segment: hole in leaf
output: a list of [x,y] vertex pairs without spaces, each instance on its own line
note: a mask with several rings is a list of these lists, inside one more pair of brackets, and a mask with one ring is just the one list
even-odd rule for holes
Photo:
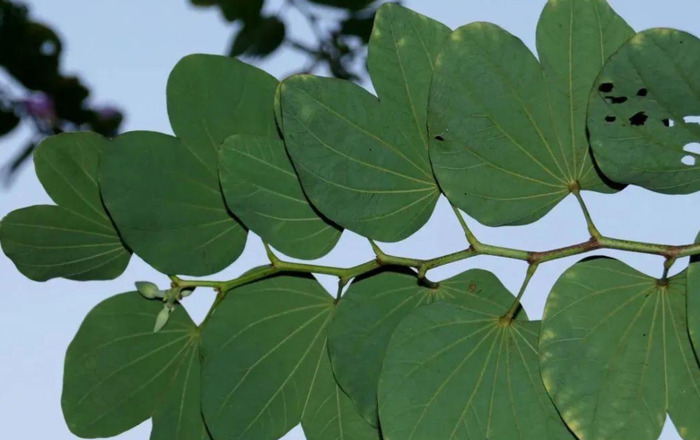
[[608,83],[602,83],[599,87],[599,91],[604,93],[608,93],[612,91],[614,87],[613,83]]
[[700,116],[687,116],[683,118],[683,119],[686,124],[700,124]]
[[632,125],[635,126],[639,126],[644,125],[648,117],[645,113],[645,112],[641,111],[632,116],[629,120]]
[[442,136],[438,135],[437,134],[434,138],[435,140],[440,141],[444,141],[444,138]]
[[613,104],[621,104],[627,101],[628,98],[623,96],[622,97],[608,96],[605,98],[607,99]]
[[648,92],[649,91],[645,88],[642,88],[638,90],[637,95],[642,97],[647,96]]
[[605,121],[611,123],[616,121],[616,117],[614,116],[606,116],[605,119]]
[[667,127],[671,126],[672,122],[669,118],[666,118],[662,120],[662,123]]
[[695,157],[690,155],[685,155],[681,160],[682,163],[687,166],[694,166],[696,161]]
[[688,144],[684,146],[683,150],[688,153],[697,154],[695,155],[700,155],[700,143],[696,142],[694,142]]

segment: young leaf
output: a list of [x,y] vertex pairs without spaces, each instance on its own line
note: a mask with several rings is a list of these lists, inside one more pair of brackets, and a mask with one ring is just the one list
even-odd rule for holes
[[485,290],[504,289],[497,278],[489,272],[478,270],[471,270],[452,278],[441,282],[438,288],[433,289],[420,286],[414,273],[385,272],[354,282],[340,301],[328,332],[330,354],[336,379],[344,391],[351,397],[363,418],[374,426],[378,426],[377,388],[387,346],[395,329],[403,319],[419,306],[437,301],[460,304],[480,303],[480,307],[496,315],[505,313],[507,307],[479,295]]
[[695,163],[700,154],[700,95],[700,79],[697,75],[700,64],[700,40],[687,33],[670,29],[653,29],[639,33],[609,59],[601,73],[590,96],[588,122],[593,150],[602,171],[609,177],[618,182],[635,184],[657,192],[672,194],[687,194],[700,190],[700,163]]
[[34,206],[13,211],[0,222],[0,240],[5,253],[25,276],[36,281],[43,281],[58,277],[80,280],[96,280],[113,279],[122,273],[127,266],[131,253],[124,245],[102,203],[97,182],[98,161],[108,141],[99,135],[91,133],[77,133],[53,136],[41,143],[35,154],[35,164],[38,177],[47,192],[58,206]]
[[276,440],[300,422],[319,358],[325,348],[326,328],[333,311],[333,298],[311,277],[285,276],[267,279],[229,291],[202,331],[202,369],[203,384],[202,405],[204,417],[213,437],[219,440]]
[[[226,140],[220,151],[220,178],[227,205],[242,221],[250,229],[261,236],[263,240],[285,254],[295,258],[316,259],[328,253],[339,240],[342,230],[324,219],[312,208],[305,195],[285,149],[283,142],[277,137],[245,135],[234,135]],[[268,104],[272,105],[273,100],[272,95]]]
[[311,384],[307,400],[302,415],[302,426],[307,440],[382,440],[378,430],[366,422],[357,412],[351,400],[341,389],[335,380],[325,345],[321,352],[313,374],[314,379]]
[[224,203],[216,173],[206,163],[199,161],[189,146],[176,138],[153,132],[130,132],[115,138],[104,153],[100,169],[100,181],[104,200],[127,245],[148,263],[159,271],[169,274],[207,275],[221,270],[234,261],[243,250],[247,233],[243,226],[230,214]]
[[493,24],[475,23],[459,28],[452,33],[439,55],[431,89],[429,116],[432,165],[441,187],[451,202],[482,223],[492,226],[528,224],[542,217],[570,192],[570,185],[577,181],[581,188],[609,192],[594,168],[585,131],[585,105],[588,93],[604,60],[633,35],[632,29],[602,0],[549,0],[538,23],[537,44],[540,63],[519,39]]
[[107,299],[94,308],[84,320],[66,355],[62,401],[64,416],[71,431],[81,437],[109,437],[122,433],[154,415],[153,440],[190,440],[197,437],[192,433],[200,433],[203,427],[200,405],[198,330],[182,307],[178,307],[172,314],[166,327],[157,334],[153,334],[153,323],[162,306],[162,302],[145,300],[136,292],[129,292]]
[[493,276],[493,280],[479,287],[478,293],[464,298],[462,306],[438,303],[416,308],[399,325],[390,340],[379,382],[379,412],[383,435],[386,440],[399,439],[428,440],[448,438],[506,440],[574,439],[558,415],[540,380],[536,347],[540,323],[528,321],[524,314],[509,323],[500,319],[515,299]]
[[642,440],[655,440],[660,435],[667,411],[684,439],[700,437],[700,421],[697,417],[700,406],[700,371],[690,342],[686,320],[686,277],[684,272],[666,281],[660,281],[640,273],[620,261],[605,258],[583,260],[566,271],[553,287],[545,308],[540,341],[540,363],[543,381],[558,410],[572,431],[581,438],[607,439],[632,438]]
[[450,31],[443,25],[392,3],[379,8],[369,46],[368,65],[373,84],[379,95],[379,100],[356,84],[345,81],[301,75],[285,80],[281,86],[282,125],[286,145],[307,195],[316,208],[334,222],[364,236],[383,241],[397,241],[408,237],[427,221],[440,194],[430,168],[426,127],[427,96],[436,53]]

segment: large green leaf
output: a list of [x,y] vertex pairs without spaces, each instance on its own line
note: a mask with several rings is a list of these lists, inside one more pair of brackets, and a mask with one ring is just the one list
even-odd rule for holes
[[555,285],[548,299],[544,314],[540,342],[540,364],[543,381],[557,408],[568,425],[579,437],[603,440],[625,438],[644,440],[656,440],[661,433],[667,411],[682,437],[686,439],[700,438],[700,371],[690,342],[686,320],[686,277],[684,273],[663,282],[645,275],[617,260],[600,258],[582,261],[565,272]]
[[57,206],[34,206],[17,210],[5,217],[0,224],[0,235],[3,251],[15,264],[20,272],[29,278],[38,281],[61,277],[78,280],[113,279],[124,271],[130,258],[130,251],[126,249],[105,210],[101,200],[97,180],[98,161],[108,141],[97,134],[88,133],[54,135],[41,143],[35,154],[35,163],[37,174],[42,184]]
[[233,134],[276,135],[273,104],[277,80],[260,70],[229,58],[205,55],[193,55],[184,58],[173,70],[168,83],[168,111],[173,129],[178,138],[147,132],[134,132],[120,136],[112,142],[101,164],[101,184],[104,200],[126,243],[147,262],[160,271],[171,274],[206,275],[222,270],[239,257],[245,243],[246,231],[228,211],[221,193],[218,176],[218,154],[220,143]]
[[540,218],[568,194],[576,181],[581,188],[607,192],[613,190],[604,185],[593,164],[585,131],[587,97],[603,62],[633,34],[631,28],[602,0],[549,0],[538,23],[537,40],[540,63],[519,39],[491,23],[472,23],[454,31],[438,57],[431,90],[429,113],[432,161],[436,177],[450,201],[484,224],[492,226],[527,224]]
[[505,313],[508,307],[481,296],[482,289],[502,289],[500,282],[491,272],[471,270],[444,281],[435,290],[418,285],[415,274],[395,272],[386,272],[354,282],[342,298],[329,328],[329,349],[336,380],[353,400],[363,418],[373,425],[378,427],[377,388],[387,345],[397,325],[418,306],[438,301],[470,305],[478,302],[480,308],[496,315]]
[[319,359],[325,349],[326,328],[334,307],[332,297],[311,277],[284,276],[268,279],[230,290],[202,330],[203,382],[202,408],[205,419],[213,437],[219,440],[276,440],[300,422]]
[[461,306],[437,303],[416,308],[398,326],[389,343],[379,384],[379,410],[383,436],[386,440],[451,439],[529,440],[558,439],[573,440],[549,398],[541,381],[538,368],[537,341],[540,323],[528,321],[524,314],[509,323],[501,318],[515,298],[491,275],[481,282],[476,293],[465,297]]
[[307,440],[381,440],[381,436],[377,429],[368,424],[357,412],[351,400],[341,389],[335,380],[325,345],[321,352],[313,374],[313,378],[302,416],[302,426]]
[[249,134],[277,136],[273,107],[273,98],[278,82],[274,77],[264,71],[229,57],[197,54],[185,57],[175,66],[168,80],[167,91],[168,114],[175,135],[185,143],[214,171],[216,170],[216,156],[219,146],[230,136],[236,134]]
[[379,9],[369,47],[368,65],[373,84],[379,95],[379,100],[361,87],[346,81],[302,75],[285,80],[281,86],[281,103],[285,143],[308,197],[319,211],[336,223],[364,236],[383,241],[396,241],[406,238],[422,226],[429,218],[439,195],[429,162],[426,126],[428,89],[432,75],[434,59],[449,31],[444,25],[396,5],[386,4]]
[[687,118],[700,115],[700,79],[697,74],[700,67],[700,40],[684,32],[668,29],[653,29],[639,33],[606,63],[590,96],[588,122],[594,154],[603,172],[612,179],[620,182],[636,184],[661,193],[676,194],[692,193],[700,189],[700,163],[695,163],[700,156],[700,127],[697,120]]
[[195,155],[187,145],[176,138],[153,132],[131,132],[122,135],[112,141],[104,153],[100,169],[100,180],[104,201],[126,244],[148,263],[161,272],[171,274],[205,275],[220,271],[234,261],[242,252],[246,238],[246,230],[229,212],[225,205],[217,176],[205,163],[197,161]]
[[136,291],[112,297],[99,304],[87,315],[66,354],[62,402],[63,412],[70,430],[80,437],[109,437],[123,432],[154,416],[152,440],[186,440],[206,438],[200,407],[199,331],[182,307],[176,307],[164,329],[157,333],[152,332],[156,316],[163,307],[161,302],[145,300]]
[[[283,142],[277,137],[245,135],[236,135],[227,139],[220,150],[220,174],[221,184],[228,206],[242,221],[250,229],[261,236],[263,240],[285,254],[295,258],[312,259],[320,258],[331,250],[340,237],[342,230],[325,220],[312,208],[305,195],[285,149]],[[270,105],[274,102],[271,96]]]
[[[691,256],[687,272],[687,320],[689,333],[695,350],[696,355],[700,361],[700,256]],[[700,233],[696,239],[696,243],[700,243]]]

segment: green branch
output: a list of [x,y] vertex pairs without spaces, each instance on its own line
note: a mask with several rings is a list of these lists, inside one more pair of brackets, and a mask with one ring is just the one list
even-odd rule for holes
[[678,246],[623,240],[602,236],[595,226],[576,186],[572,186],[572,192],[576,197],[586,219],[591,237],[588,241],[547,251],[531,251],[498,246],[481,243],[471,231],[457,208],[453,207],[470,246],[465,250],[430,259],[417,259],[389,255],[382,251],[374,241],[369,240],[376,257],[372,260],[355,266],[346,268],[290,262],[279,259],[265,243],[265,248],[271,265],[257,268],[235,279],[223,281],[195,280],[184,280],[176,276],[171,276],[172,286],[182,288],[205,287],[214,288],[219,294],[208,315],[209,317],[228,291],[234,288],[282,273],[299,273],[332,275],[339,278],[337,301],[344,286],[355,278],[383,267],[406,267],[415,269],[418,282],[426,287],[437,288],[439,284],[426,279],[426,273],[432,269],[479,255],[487,255],[526,261],[529,265],[525,281],[514,303],[503,318],[511,320],[519,306],[521,298],[536,268],[542,263],[602,249],[616,250],[657,255],[665,257],[663,281],[667,275],[670,268],[677,258],[700,254],[700,244],[690,244]]

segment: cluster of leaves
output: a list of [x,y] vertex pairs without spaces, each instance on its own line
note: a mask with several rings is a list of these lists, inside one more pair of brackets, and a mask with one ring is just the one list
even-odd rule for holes
[[[217,6],[227,21],[241,24],[231,43],[229,54],[234,57],[243,55],[253,57],[267,56],[285,43],[307,56],[309,63],[302,71],[310,73],[324,66],[337,78],[359,80],[359,76],[354,65],[369,40],[375,13],[381,0],[285,0],[281,9],[274,14],[264,12],[265,0],[190,0],[193,5],[203,7]],[[291,9],[305,17],[317,41],[311,45],[297,41],[286,33],[285,12]],[[318,6],[330,7],[343,12],[343,18],[326,25],[315,10]]]
[[[369,44],[368,67],[378,97],[349,81],[298,74],[282,81],[232,58],[200,55],[185,57],[173,70],[167,86],[168,112],[175,137],[153,132],[130,132],[111,140],[89,133],[58,135],[43,142],[35,156],[37,175],[56,205],[27,207],[10,213],[0,224],[2,249],[28,278],[111,279],[123,272],[133,252],[174,281],[168,292],[149,284],[106,300],[89,313],[67,351],[62,405],[70,430],[82,437],[110,437],[152,417],[154,439],[277,439],[300,422],[308,439],[575,439],[657,439],[668,412],[684,439],[700,438],[700,369],[693,345],[700,349],[700,264],[672,277],[651,278],[612,258],[584,259],[565,272],[550,292],[542,321],[530,321],[514,297],[492,273],[473,269],[436,284],[405,268],[362,265],[346,270],[282,262],[271,252],[271,263],[230,282],[185,282],[175,275],[203,276],[220,271],[239,257],[249,229],[278,251],[295,258],[316,259],[331,251],[345,228],[373,240],[391,242],[407,238],[426,223],[441,193],[479,222],[494,226],[527,224],[541,218],[567,195],[585,190],[613,193],[628,183],[671,195],[700,191],[699,167],[687,161],[700,134],[691,117],[700,113],[700,39],[669,28],[636,33],[602,0],[549,0],[537,28],[538,60],[519,39],[491,23],[472,23],[455,30],[399,6],[387,3],[378,10]],[[177,304],[196,285],[220,289],[209,316],[198,327]],[[342,286],[355,276],[345,294],[334,299],[309,274],[314,272],[339,274]],[[663,254],[670,267],[680,248],[623,241],[623,249]],[[609,244],[588,218],[594,246]],[[484,249],[466,230],[472,255]],[[530,267],[525,285],[540,261],[526,252]],[[152,331],[157,315],[169,318],[161,331]],[[560,255],[583,253],[593,247],[568,247]]]
[[111,107],[90,107],[85,104],[90,92],[78,77],[63,75],[60,64],[62,44],[56,32],[45,25],[31,20],[26,5],[10,0],[0,0],[0,65],[19,86],[20,91],[0,86],[0,137],[13,131],[24,120],[32,124],[35,131],[33,138],[8,164],[7,172],[9,177],[29,158],[41,138],[63,132],[88,129],[108,137],[116,134],[124,116],[116,109]]

